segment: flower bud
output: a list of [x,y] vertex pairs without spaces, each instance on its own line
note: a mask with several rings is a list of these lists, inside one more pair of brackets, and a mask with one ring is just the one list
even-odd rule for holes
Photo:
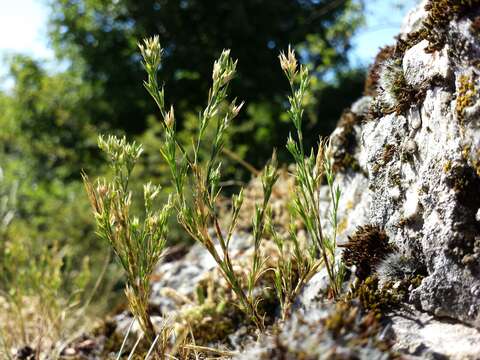
[[288,51],[286,55],[282,52],[280,53],[279,58],[282,70],[286,73],[290,80],[291,79],[292,79],[296,73],[297,69],[297,61],[296,59],[294,50],[289,46]]
[[148,70],[157,70],[160,65],[163,52],[163,50],[161,47],[158,34],[153,37],[144,39],[143,44],[139,44],[138,46],[144,59],[145,65]]
[[165,125],[168,127],[166,128],[172,129],[174,124],[175,119],[174,114],[174,110],[173,106],[171,106],[170,111],[168,111],[165,117]]

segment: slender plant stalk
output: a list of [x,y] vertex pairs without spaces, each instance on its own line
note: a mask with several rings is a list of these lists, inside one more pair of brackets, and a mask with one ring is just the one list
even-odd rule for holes
[[[309,235],[316,247],[316,257],[321,258],[326,268],[330,281],[330,287],[336,299],[340,294],[342,279],[344,271],[343,266],[337,262],[335,257],[337,228],[337,217],[338,205],[341,194],[339,187],[334,187],[334,177],[329,142],[325,140],[320,141],[316,156],[312,151],[309,155],[305,154],[303,139],[302,127],[303,107],[304,98],[309,85],[309,76],[307,67],[298,64],[293,50],[289,48],[287,54],[281,53],[279,58],[281,66],[289,82],[292,94],[289,98],[290,107],[288,113],[296,131],[296,141],[290,134],[287,144],[287,148],[294,158],[296,165],[295,177],[297,185],[296,186],[294,208],[296,213],[304,223]],[[330,200],[330,215],[328,220],[332,229],[328,235],[325,231],[324,220],[320,211],[319,187],[325,177],[327,181]]]
[[[236,71],[237,62],[232,60],[229,50],[224,50],[213,66],[212,82],[205,109],[198,115],[198,133],[193,142],[193,154],[189,154],[178,139],[173,106],[167,111],[164,98],[164,90],[158,84],[157,75],[163,52],[157,36],[146,40],[139,45],[144,61],[147,79],[143,84],[156,103],[160,111],[162,123],[165,130],[165,143],[161,152],[170,169],[175,190],[174,205],[178,215],[178,220],[191,237],[203,245],[215,260],[223,276],[232,288],[238,299],[240,307],[256,325],[259,329],[264,330],[263,317],[258,312],[258,299],[254,299],[253,290],[263,272],[264,263],[260,254],[260,243],[264,229],[264,217],[273,185],[277,178],[275,160],[265,169],[262,179],[264,186],[264,201],[257,209],[254,224],[255,232],[254,237],[255,249],[252,267],[247,280],[248,291],[244,291],[242,278],[235,271],[229,251],[229,246],[243,201],[243,189],[233,200],[232,220],[226,231],[222,230],[218,217],[217,200],[220,193],[221,164],[220,155],[224,149],[224,138],[231,121],[237,116],[243,105],[228,100],[228,86]],[[211,126],[214,130],[214,138],[210,148],[210,155],[203,161],[198,158],[207,129]],[[187,201],[185,186],[192,188],[192,202]],[[220,250],[214,245],[217,240]],[[209,231],[213,228],[214,235]],[[226,111],[222,110],[226,105]]]

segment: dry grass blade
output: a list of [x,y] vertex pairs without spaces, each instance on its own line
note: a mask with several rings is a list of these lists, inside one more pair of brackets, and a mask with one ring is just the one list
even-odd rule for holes
[[155,348],[156,343],[158,340],[160,336],[161,335],[157,334],[146,355],[144,360],[148,360],[148,359],[152,353],[154,348]]
[[125,345],[132,328],[136,320],[135,317],[134,317],[131,322],[124,337],[120,348],[117,354],[116,359],[116,360],[120,360]]
[[239,352],[234,351],[230,351],[212,348],[210,347],[194,345],[184,345],[185,348],[204,352],[216,354],[223,356],[227,356],[230,357],[234,356],[239,355]]
[[132,359],[138,345],[143,338],[144,336],[143,332],[142,334],[138,336],[136,341],[133,347],[132,348],[127,360],[131,360]]

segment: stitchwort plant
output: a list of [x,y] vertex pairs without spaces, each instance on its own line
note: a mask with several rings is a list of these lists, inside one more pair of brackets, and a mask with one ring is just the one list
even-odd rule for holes
[[[332,293],[335,298],[339,297],[345,269],[342,263],[336,259],[337,237],[338,220],[337,215],[341,191],[339,187],[334,185],[333,161],[328,140],[320,141],[317,154],[312,151],[308,155],[305,151],[302,131],[303,103],[309,84],[309,75],[307,67],[303,65],[299,66],[293,50],[289,48],[287,54],[281,53],[279,57],[281,67],[290,83],[291,95],[288,99],[290,104],[288,114],[296,130],[296,139],[290,134],[287,143],[287,149],[293,157],[296,165],[296,169],[293,175],[296,181],[294,205],[294,212],[303,222],[313,244],[315,257],[321,259],[327,271],[330,282],[330,286]],[[325,179],[328,186],[330,203],[328,219],[325,219],[320,210],[320,196],[319,187]],[[325,226],[328,220],[329,228]]]
[[134,143],[128,143],[125,138],[117,138],[113,136],[106,137],[99,137],[98,145],[107,155],[114,173],[113,179],[109,182],[104,178],[92,183],[84,173],[83,177],[85,186],[95,216],[98,236],[109,242],[125,271],[127,279],[127,283],[125,291],[131,312],[138,321],[148,341],[153,342],[156,337],[157,333],[148,313],[148,301],[150,289],[150,277],[166,246],[167,222],[171,207],[170,201],[159,210],[154,210],[154,202],[160,192],[160,188],[149,183],[143,187],[145,212],[142,220],[138,217],[131,214],[132,198],[132,193],[129,189],[129,183],[132,171],[142,152],[142,147]]
[[[131,173],[142,152],[142,146],[112,136],[99,138],[99,147],[108,155],[114,175],[112,180],[100,179],[93,183],[84,174],[84,182],[95,216],[99,236],[109,242],[121,263],[127,276],[126,293],[130,308],[149,341],[153,343],[160,337],[164,339],[158,347],[157,354],[164,357],[168,330],[165,325],[158,334],[148,314],[149,279],[166,246],[167,222],[170,212],[174,209],[179,222],[190,236],[209,252],[217,264],[221,274],[236,295],[237,304],[247,317],[261,331],[265,329],[264,316],[259,306],[263,298],[255,290],[264,274],[273,270],[275,288],[282,310],[282,318],[286,318],[295,299],[303,287],[321,266],[325,266],[330,280],[331,293],[335,299],[340,296],[344,267],[336,258],[337,214],[341,191],[335,184],[330,146],[327,140],[320,141],[317,153],[305,153],[302,130],[303,102],[310,82],[306,66],[299,66],[292,50],[280,55],[280,64],[291,86],[289,116],[296,130],[296,136],[289,135],[287,148],[295,160],[296,168],[294,172],[295,184],[289,235],[280,235],[272,224],[270,202],[273,188],[278,178],[276,152],[261,174],[263,200],[256,204],[252,220],[253,255],[247,272],[236,271],[229,248],[235,232],[244,199],[243,189],[233,196],[230,221],[224,228],[219,218],[218,200],[221,193],[221,157],[225,136],[231,123],[244,105],[228,98],[228,86],[235,75],[237,63],[231,58],[229,50],[224,50],[213,65],[212,82],[205,107],[198,115],[198,131],[187,150],[179,140],[173,106],[166,107],[164,88],[159,84],[157,76],[163,53],[158,36],[144,40],[139,46],[147,76],[144,86],[157,105],[160,113],[165,139],[160,151],[170,170],[174,190],[161,210],[156,210],[154,203],[161,189],[149,183],[144,186],[144,199],[145,213],[142,219],[131,214],[132,194],[129,188]],[[274,264],[267,265],[268,257],[262,251],[262,241],[268,234],[273,240],[279,255]],[[327,214],[320,209],[320,185],[325,183],[328,187],[329,205]],[[298,239],[297,219],[301,219],[308,234],[307,239]],[[209,156],[200,156],[200,149],[206,145],[210,147]],[[213,141],[206,141],[206,133],[214,132]]]
[[[260,252],[260,244],[265,228],[265,216],[273,186],[277,179],[276,160],[274,156],[263,172],[262,179],[264,194],[263,202],[257,206],[253,220],[254,254],[251,268],[245,280],[235,271],[229,251],[229,247],[243,201],[243,190],[233,197],[231,222],[226,229],[222,229],[218,215],[217,201],[222,189],[220,185],[222,164],[220,157],[224,144],[225,135],[233,119],[237,116],[243,105],[228,99],[228,87],[235,74],[237,62],[231,58],[229,50],[224,50],[218,59],[214,63],[212,77],[212,85],[209,91],[206,107],[198,114],[198,131],[196,137],[192,142],[192,151],[187,151],[179,142],[173,106],[168,110],[165,104],[164,89],[158,84],[157,73],[161,64],[162,50],[158,37],[152,37],[139,45],[144,61],[147,79],[143,84],[158,106],[165,133],[165,146],[160,150],[170,169],[175,192],[173,202],[179,222],[194,240],[202,244],[214,258],[223,276],[237,296],[240,307],[260,330],[264,329],[263,315],[259,313],[258,306],[260,299],[255,297],[253,290],[262,274],[266,271],[264,258]],[[214,138],[211,144],[209,157],[201,161],[199,154],[202,143],[205,139],[206,130],[210,127],[214,128]],[[187,198],[187,187],[192,190],[191,199]],[[247,283],[246,290],[243,284]],[[218,242],[219,246],[214,245]]]

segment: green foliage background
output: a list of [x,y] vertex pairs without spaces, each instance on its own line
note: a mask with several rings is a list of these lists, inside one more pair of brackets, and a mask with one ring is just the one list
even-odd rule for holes
[[[7,245],[21,240],[34,249],[58,249],[65,264],[61,270],[80,269],[89,256],[93,282],[101,271],[103,259],[108,258],[108,246],[96,239],[92,218],[80,180],[81,169],[92,175],[109,174],[96,146],[96,138],[99,133],[125,134],[144,144],[145,154],[134,177],[138,180],[134,187],[149,179],[168,188],[168,171],[159,154],[162,134],[155,107],[141,84],[145,78],[136,43],[144,37],[159,34],[165,54],[160,75],[167,88],[167,103],[174,103],[183,141],[188,145],[196,128],[196,114],[206,102],[213,61],[224,48],[231,48],[233,57],[238,59],[238,77],[233,82],[231,94],[247,102],[227,139],[226,147],[259,169],[264,165],[274,147],[278,149],[280,162],[290,161],[284,146],[290,128],[286,114],[288,87],[278,63],[278,53],[290,44],[295,47],[313,75],[313,91],[308,95],[309,109],[305,124],[306,146],[315,146],[319,135],[328,135],[342,112],[362,91],[364,70],[352,68],[347,61],[352,35],[363,22],[363,10],[359,2],[352,0],[237,0],[233,1],[165,0],[47,0],[51,11],[49,38],[55,50],[60,70],[48,72],[41,61],[22,55],[11,56],[8,61],[14,88],[0,94],[0,165],[5,175],[4,184],[18,186],[15,217],[1,241]],[[226,158],[224,172],[233,180],[248,181],[250,174],[233,160]],[[110,264],[106,283],[118,288],[116,264]],[[172,242],[184,239],[181,231],[173,229],[170,236]],[[12,283],[0,280],[0,290],[8,291]],[[62,291],[71,291],[66,285]]]

